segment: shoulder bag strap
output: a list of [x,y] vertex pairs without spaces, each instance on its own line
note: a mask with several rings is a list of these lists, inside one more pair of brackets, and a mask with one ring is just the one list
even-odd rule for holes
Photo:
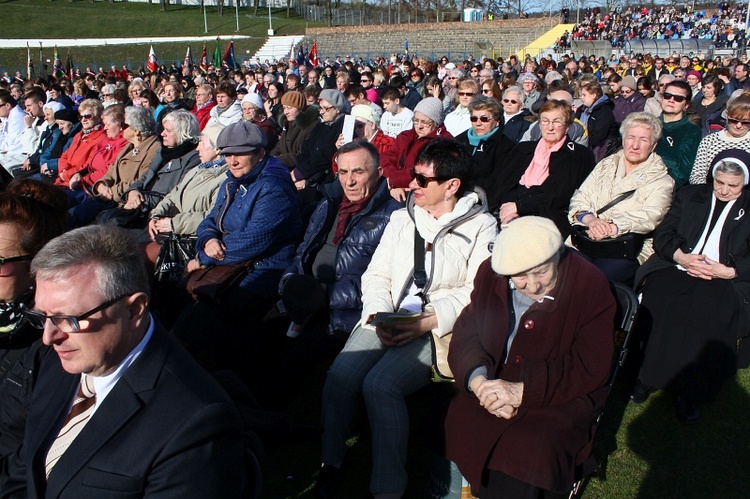
[[597,209],[596,215],[598,216],[605,212],[619,203],[624,200],[632,196],[636,191],[635,189],[628,191],[623,193],[615,198],[598,210]]
[[419,295],[423,303],[422,309],[426,304],[425,299],[424,288],[427,283],[427,275],[425,267],[425,241],[418,231],[415,224],[414,235],[414,265],[413,278],[415,285],[420,291]]

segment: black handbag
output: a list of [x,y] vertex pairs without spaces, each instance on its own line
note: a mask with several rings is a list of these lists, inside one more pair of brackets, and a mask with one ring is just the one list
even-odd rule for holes
[[[595,240],[590,238],[587,234],[587,228],[579,225],[573,225],[571,229],[571,243],[582,253],[592,258],[606,258],[617,259],[636,260],[642,249],[644,241],[647,235],[636,233],[626,233],[614,238],[606,238],[602,240]],[[608,203],[595,213],[598,216],[622,201],[632,196],[635,193],[635,189],[622,194]]]
[[180,236],[170,232],[169,236],[162,244],[156,262],[154,275],[156,282],[168,282],[177,283],[181,281],[189,261],[195,257],[196,251],[195,249],[196,237],[192,236]]
[[[431,372],[431,380],[436,383],[447,382],[455,382],[454,376],[448,364],[447,358],[452,335],[452,331],[440,337],[434,331],[430,331],[430,338],[432,359]],[[415,227],[414,264],[413,278],[415,286],[422,291],[420,294],[423,301],[423,310],[426,303],[424,289],[428,279],[425,267],[425,241]]]

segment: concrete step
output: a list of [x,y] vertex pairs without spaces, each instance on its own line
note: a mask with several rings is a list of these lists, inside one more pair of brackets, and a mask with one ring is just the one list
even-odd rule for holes
[[291,36],[270,36],[261,48],[253,55],[251,61],[254,63],[258,58],[262,64],[265,60],[271,61],[290,57],[292,51],[302,40],[305,37],[301,35],[295,35]]

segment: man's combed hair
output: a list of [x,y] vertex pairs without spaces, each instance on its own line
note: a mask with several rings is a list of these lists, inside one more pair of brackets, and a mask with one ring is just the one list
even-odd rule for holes
[[56,281],[68,278],[83,267],[95,267],[98,284],[106,299],[113,299],[121,296],[138,292],[149,293],[149,282],[143,256],[135,240],[126,230],[114,226],[94,225],[73,230],[53,239],[43,247],[32,261],[31,272],[34,279]]

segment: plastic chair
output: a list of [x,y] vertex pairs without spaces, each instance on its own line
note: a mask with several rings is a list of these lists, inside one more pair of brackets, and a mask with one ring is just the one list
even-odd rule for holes
[[[617,310],[615,318],[615,339],[616,355],[614,360],[607,393],[607,400],[612,392],[617,375],[627,359],[630,338],[637,316],[639,304],[638,297],[631,288],[621,283],[610,281],[610,286],[617,303]],[[592,440],[584,450],[587,454],[577,474],[579,478],[574,484],[569,497],[574,498],[581,492],[585,480],[589,479],[600,468],[593,454],[593,443],[599,423],[606,407],[606,401],[605,406],[596,419],[594,423]]]

